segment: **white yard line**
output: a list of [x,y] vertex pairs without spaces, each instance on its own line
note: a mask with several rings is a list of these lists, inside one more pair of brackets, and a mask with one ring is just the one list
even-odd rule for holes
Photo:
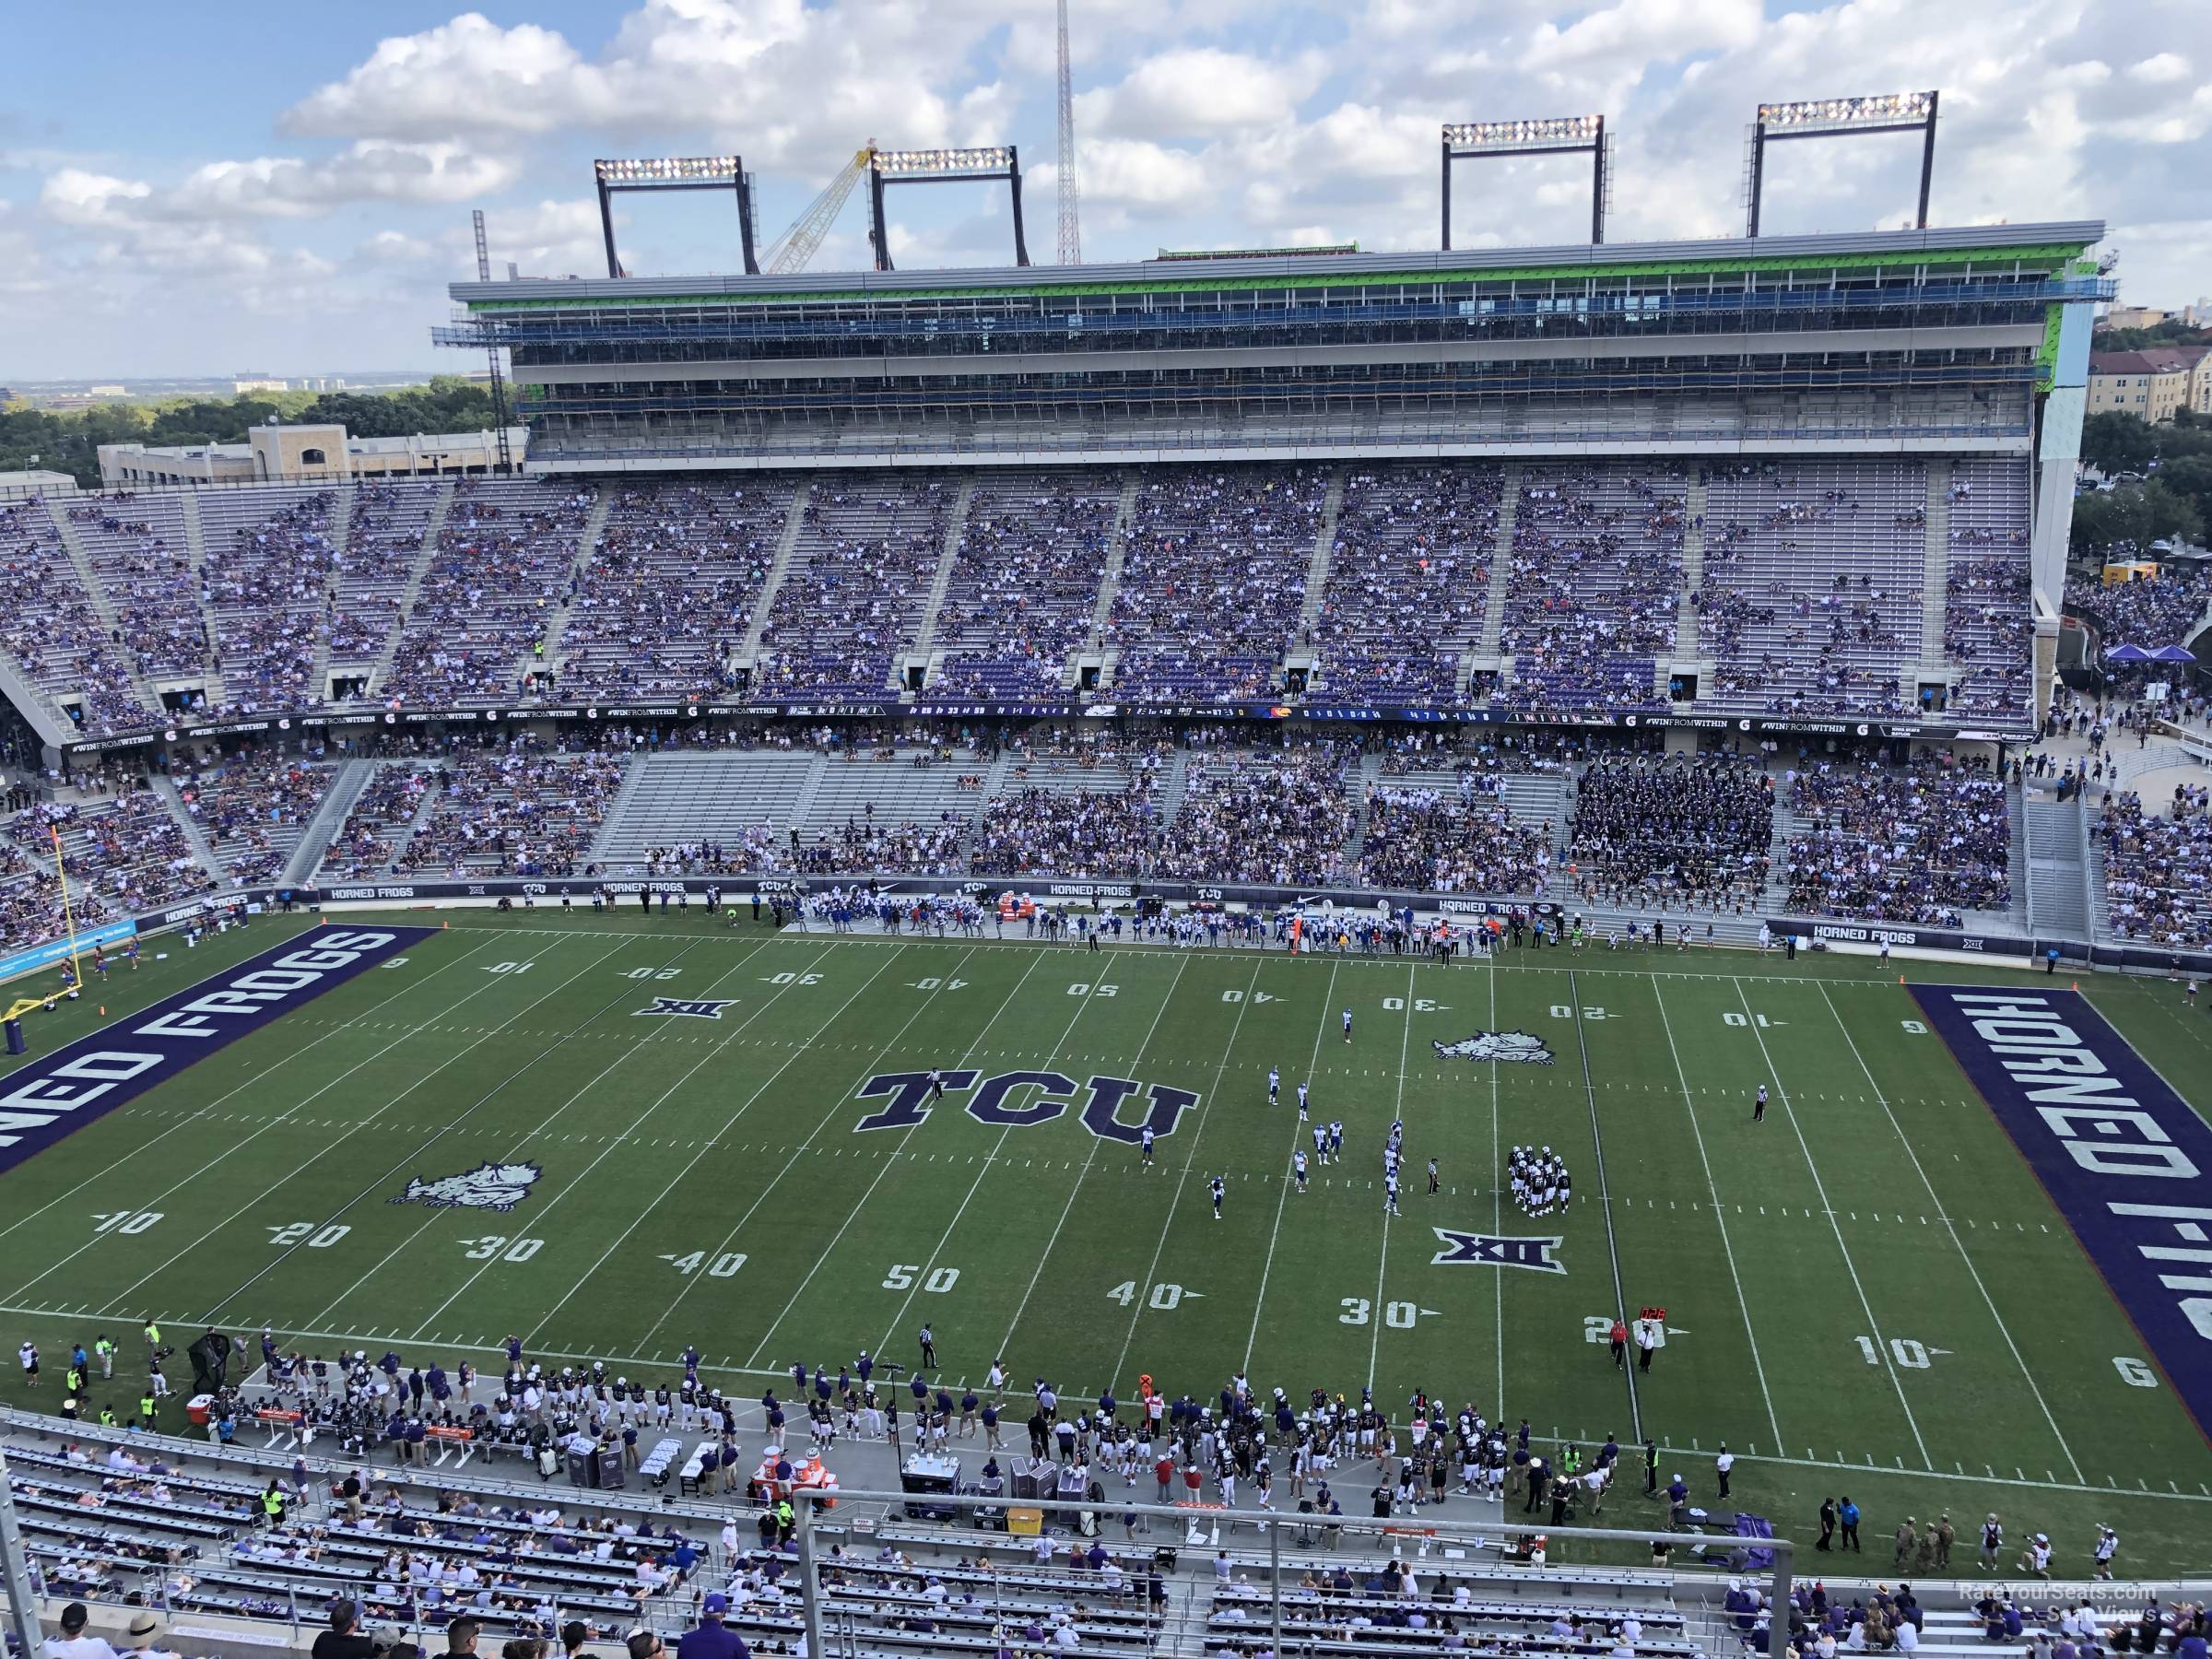
[[[1605,1218],[1610,1266],[1616,1297],[1617,1319],[1626,1324],[1626,1302],[1594,1085],[1590,1067],[1577,974],[1569,971],[1570,991],[1584,1089],[1587,1099],[1598,1184],[1598,1202]],[[1630,1365],[1622,1367],[1630,1408],[1632,1431],[1637,1441],[1644,1440],[1635,1381],[1636,1367]]]
[[[1255,1302],[1245,1358],[1239,1372],[1248,1375],[1276,1249],[1279,1236],[1284,1209],[1292,1182],[1281,1177],[1278,1164],[1278,1202]],[[1315,1075],[1322,1039],[1328,1030],[1329,1018],[1335,1006],[1334,988],[1338,969],[1333,959],[1306,1076]],[[1296,1152],[1306,1126],[1292,1121],[1292,1152]]]
[[[1371,1309],[1371,1349],[1368,1384],[1371,1389],[1375,1385],[1380,1335],[1384,1320],[1384,1277],[1386,1273],[1391,1218],[1387,1207],[1383,1216],[1376,1291]],[[1414,964],[1409,961],[1406,991],[1405,994],[1405,1018],[1393,1119],[1402,1121],[1404,1087],[1409,1057],[1409,1045],[1416,976]]]
[[[785,1319],[789,1316],[814,1278],[856,1218],[869,1212],[869,1202],[878,1185],[900,1167],[906,1145],[927,1121],[927,1113],[921,1122],[908,1127],[878,1171],[811,1265],[747,1359],[747,1367],[755,1365]],[[982,1047],[984,1039],[1026,984],[1030,974],[1051,953],[1040,949],[998,1006],[984,1022],[954,1069],[961,1069]]]
[[[1106,1143],[1104,1137],[1093,1135],[1091,1147],[1071,1188],[1064,1209],[1042,1250],[1038,1253],[1035,1269],[996,1351],[1001,1354],[1010,1351],[1014,1335],[1067,1219],[1072,1213],[1083,1183],[1094,1165],[1100,1150]],[[1173,998],[1191,957],[1186,953],[1145,1036],[1129,1062],[1133,1072],[1140,1064],[1157,1031],[1160,1020]]]
[[1792,1109],[1789,1092],[1783,1085],[1766,1045],[1762,1030],[1751,1010],[1739,976],[1734,982],[1746,1019],[1759,1048],[1775,1093],[1798,1143],[1866,1320],[1873,1340],[1894,1388],[1924,1465],[1934,1468],[1890,1354],[1853,1264],[1815,1160]]
[[[1488,1179],[1493,1190],[1493,1237],[1502,1232],[1502,1163],[1500,1150],[1500,1062],[1491,1062],[1491,1104],[1492,1156]],[[1497,1421],[1503,1423],[1506,1396],[1505,1382],[1502,1290],[1505,1275],[1502,1270],[1492,1273],[1496,1321],[1497,1374]],[[1497,992],[1500,942],[1493,936],[1488,971],[1488,1030],[1497,1030]]]
[[1682,1096],[1712,1206],[1759,1388],[1777,1451],[1789,1443],[1782,1435],[1765,1373],[1722,1206],[1679,1052],[1671,1029],[1671,1022],[1655,982],[1653,988],[1682,1091]]
[[[956,1232],[958,1224],[994,1166],[1015,1124],[1005,1125],[990,1154],[986,1156],[943,1235],[930,1253],[874,1352],[879,1356],[886,1352],[921,1289],[936,1266],[941,1254]],[[1079,1000],[1077,1009],[1040,1070],[1051,1072],[1078,1021],[1098,996],[1098,982],[1093,981]]]
[[[103,1311],[116,1307],[127,1295],[197,1250],[239,1218],[260,1206],[315,1159],[368,1128],[415,1091],[502,1030],[524,1018],[621,947],[617,945],[593,958],[568,979],[554,985],[509,1018],[440,1063],[366,1116],[318,1148],[301,1164],[290,1170],[223,1217],[189,1243],[100,1304]],[[406,1032],[301,1100],[293,1110],[308,1105],[363,1065],[406,1041],[421,1029],[450,1014],[453,1008],[502,982],[496,977]],[[191,1175],[167,1188],[157,1198],[186,1187],[224,1161],[228,1157],[285,1120],[280,1116],[228,1146]],[[296,1246],[284,1249],[270,1265],[288,1259]],[[241,1290],[262,1277],[258,1273],[238,1288]]]
[[[278,1069],[367,1019],[391,1003],[412,993],[440,974],[462,966],[480,952],[492,949],[498,941],[490,938],[416,980],[404,982],[400,988],[322,1034],[280,1055],[265,1070],[253,1073],[212,1100],[160,1132],[133,1142],[129,1148],[102,1168],[41,1205],[0,1227],[0,1239],[24,1226],[101,1180],[141,1153],[213,1114],[217,1109],[243,1091],[265,1081]],[[347,1069],[341,1076],[269,1121],[271,1125],[282,1122],[309,1100],[312,1100],[371,1059],[375,1059],[447,1013],[458,1003],[448,1006],[402,1036]],[[316,929],[308,929],[295,938],[310,939]],[[225,1150],[232,1150],[245,1142],[241,1139]],[[142,1016],[148,1010],[142,1008],[135,1017]],[[204,1165],[198,1174],[212,1165]]]
[[[743,1116],[788,1067],[811,1050],[811,1043],[836,1024],[856,999],[875,985],[877,979],[899,960],[902,951],[888,956],[875,972],[867,976],[838,1007],[818,1026],[807,1041],[795,1047],[786,1059],[765,1076],[716,1132],[700,1146],[653,1199],[640,1208],[593,1265],[536,1323],[525,1341],[534,1339],[545,1324],[577,1294],[610,1258],[613,1253],[726,1136]],[[704,1065],[718,1055],[744,1027],[739,1027],[725,1036],[683,1073],[637,1121],[641,1124]],[[602,1160],[616,1149],[611,1143],[551,1202],[555,1202],[580,1184]],[[830,1120],[826,1116],[806,1137],[808,1145]],[[457,1291],[430,1317],[435,1318],[461,1293]],[[804,1145],[791,1156],[794,1162],[805,1148]],[[828,951],[817,961],[828,959]]]
[[1159,1228],[1155,1250],[1132,1301],[1132,1310],[1124,1341],[1108,1379],[1108,1387],[1119,1386],[1136,1329],[1146,1307],[1145,1296],[1158,1269],[1185,1184],[1196,1159],[1198,1147],[1212,1101],[1220,1095],[1227,1065],[1233,1053],[1244,1011],[1251,1006],[1264,960],[1256,963],[1232,1024],[1231,1031],[1215,1068],[1214,1084],[1200,1102],[1188,1153],[1184,1159],[1166,1213]]
[[2030,1371],[2016,1345],[2006,1323],[1999,1313],[1982,1277],[1910,1141],[1835,1006],[1823,990],[1824,1000],[1912,1166],[1992,1317],[2078,1483],[2083,1477],[2081,1469]]
[[[559,1119],[610,1076],[629,1064],[638,1050],[660,1039],[669,1028],[664,1023],[642,1038],[618,1047],[615,1055],[604,1067],[569,1093],[528,1131],[524,1132],[501,1161],[517,1161],[532,1141],[547,1133]],[[317,1322],[328,1315],[429,1231],[448,1213],[432,1207],[413,1230],[355,1279],[334,1301],[312,1317]],[[382,1187],[405,1164],[396,1164],[368,1185],[333,1215],[342,1215]],[[742,1030],[779,1000],[791,987],[789,983],[780,988],[723,1040],[724,1043]],[[657,1101],[625,1129],[594,1159],[594,1164],[618,1147],[661,1102]],[[508,1077],[477,1102],[478,1106],[500,1093],[545,1056],[541,1053]],[[618,994],[574,1028],[572,1034],[587,1029],[624,996]],[[719,985],[751,959],[747,958],[735,963],[710,982],[710,987]],[[825,950],[808,963],[806,972],[823,961],[830,952]],[[420,1151],[417,1148],[405,1161],[419,1159]],[[572,1180],[562,1191],[563,1195],[577,1183]],[[487,1258],[487,1265],[496,1258]],[[485,1271],[479,1266],[477,1276]]]

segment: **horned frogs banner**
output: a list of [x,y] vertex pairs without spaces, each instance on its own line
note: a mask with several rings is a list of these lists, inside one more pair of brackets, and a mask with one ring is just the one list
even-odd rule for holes
[[424,927],[344,928],[327,925],[303,934],[51,1054],[32,1060],[0,1080],[0,1171],[13,1167],[82,1126],[178,1074],[195,1061],[306,1004],[320,994],[433,935]]
[[1914,984],[1911,991],[2061,1212],[2199,1427],[2212,1432],[2212,1130],[2077,992],[1995,986]]

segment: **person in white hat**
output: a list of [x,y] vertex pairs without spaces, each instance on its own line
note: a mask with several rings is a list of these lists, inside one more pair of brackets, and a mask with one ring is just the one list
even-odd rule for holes
[[141,1609],[135,1614],[129,1625],[124,1653],[147,1655],[148,1659],[178,1659],[173,1651],[161,1644],[162,1626],[153,1611]]

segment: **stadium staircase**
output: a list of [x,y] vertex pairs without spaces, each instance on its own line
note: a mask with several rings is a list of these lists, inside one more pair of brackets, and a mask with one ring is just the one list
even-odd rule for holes
[[339,760],[331,783],[315,813],[312,815],[278,877],[279,885],[303,885],[312,877],[332,840],[375,771],[375,762],[358,759]]
[[[104,583],[99,581],[74,522],[56,503],[49,505],[47,515],[59,533],[79,582],[110,641],[121,641],[120,624]],[[135,653],[120,644],[115,654],[125,668],[133,692],[149,708],[159,710],[163,705],[135,662]],[[18,708],[53,707],[65,735],[53,740],[56,742],[76,741],[75,724],[54,705],[49,705],[43,694],[33,690],[29,700],[16,699]],[[189,524],[196,525],[196,504],[189,495],[185,497]]]
[[1358,766],[1347,779],[1347,785],[1357,792],[1352,800],[1352,828],[1341,853],[1344,870],[1357,875],[1369,823],[1371,792],[1382,779],[1382,755],[1367,752],[1361,756]]
[[2026,900],[2027,923],[2036,936],[2079,940],[2090,937],[2091,913],[2087,825],[2080,797],[2065,800],[2030,797],[2018,814],[2016,852],[2028,874],[2021,885]]
[[869,757],[824,759],[794,820],[808,840],[856,824],[935,823],[944,814],[952,814],[971,829],[985,792],[959,788],[956,779],[975,770],[961,759],[919,767],[902,751],[894,760],[881,760]]
[[[1686,524],[1682,552],[1682,590],[1678,603],[1675,659],[1685,661],[1700,657],[1698,597],[1701,591],[1704,556],[1704,524],[1708,498],[1708,481],[1701,471],[1689,479],[1686,500]],[[1667,689],[1665,664],[1660,664],[1657,690],[1663,697]],[[1700,689],[1705,688],[1707,681],[1700,679]]]
[[1476,654],[1494,665],[1498,656],[1512,570],[1513,543],[1523,469],[1518,465],[1508,465],[1504,469],[1500,514],[1491,550],[1491,568],[1483,623]]
[[809,485],[804,475],[793,483],[785,524],[780,535],[772,559],[755,602],[752,617],[736,653],[739,659],[749,663],[757,660],[761,637],[774,600],[788,571],[794,550],[803,526]]
[[421,548],[413,561],[398,606],[398,618],[370,672],[366,682],[371,693],[381,687],[388,675],[408,621],[412,618],[425,581],[434,560],[444,524],[453,500],[453,485],[450,481],[441,484],[426,523]]
[[[207,606],[205,595],[206,540],[198,494],[186,490],[180,499],[191,577],[196,593],[200,594],[198,604],[206,639],[211,642],[218,638],[216,621]],[[203,678],[204,699],[210,706],[220,707],[228,702],[227,688],[219,665],[211,659],[206,666]]]
[[12,658],[0,655],[0,690],[17,709],[22,712],[43,745],[61,747],[79,740],[81,734],[74,722],[39,688],[23,677]]
[[[579,535],[571,571],[579,576],[595,554],[613,505],[614,491],[604,488],[598,491]],[[559,687],[565,662],[565,629],[573,614],[573,606],[564,590],[556,619],[547,636],[542,671],[555,688]]]
[[614,872],[640,872],[647,849],[694,841],[720,841],[731,847],[742,841],[746,830],[766,824],[782,840],[804,809],[825,760],[812,752],[658,753],[635,759],[594,842],[589,857]]
[[1336,533],[1347,480],[1347,469],[1341,465],[1332,469],[1305,581],[1304,599],[1298,625],[1297,638],[1302,644],[1318,620],[1324,591],[1330,572]]
[[1547,843],[1558,861],[1566,846],[1570,779],[1563,773],[1505,773],[1502,779],[1503,802],[1516,820],[1547,826]]
[[176,782],[166,774],[157,771],[148,774],[148,782],[155,793],[163,802],[171,815],[180,825],[195,858],[204,868],[220,879],[224,870],[200,823],[186,808]]
[[[1103,650],[1107,630],[1124,565],[1128,530],[1135,512],[1138,485],[1136,473],[1133,470],[1124,477],[1115,516],[1110,534],[1087,647],[1091,652]],[[1101,685],[1111,681],[1113,653],[1109,653],[1109,659],[1100,675]]]
[[[976,482],[973,473],[962,476],[947,521],[942,547],[923,617],[908,657],[930,659],[941,609],[970,512]],[[929,662],[929,677],[935,679],[935,664]]]
[[328,616],[335,607],[341,574],[349,553],[353,517],[359,493],[358,488],[342,488],[335,491],[330,527],[333,563],[324,598],[324,615],[317,623],[314,655],[308,685],[326,700],[331,694],[330,669],[331,641]]
[[1907,708],[1914,706],[1918,681],[1930,680],[1950,683],[1951,670],[1945,651],[1945,618],[1947,587],[1949,496],[1953,469],[1948,462],[1935,462],[1926,468],[1920,660],[1912,679],[1900,690]]

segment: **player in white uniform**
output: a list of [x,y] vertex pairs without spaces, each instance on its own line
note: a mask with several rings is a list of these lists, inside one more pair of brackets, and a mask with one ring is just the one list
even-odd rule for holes
[[1399,1182],[1394,1171],[1386,1175],[1386,1196],[1385,1206],[1386,1214],[1390,1216],[1399,1216],[1398,1202]]
[[1301,1149],[1294,1153],[1294,1171],[1298,1192],[1302,1194],[1307,1190],[1308,1173],[1308,1161],[1305,1152]]
[[1297,1093],[1299,1104],[1299,1117],[1300,1124],[1309,1121],[1309,1085],[1302,1079],[1297,1086]]
[[1314,1147],[1314,1156],[1319,1162],[1324,1164],[1328,1163],[1327,1149],[1327,1133],[1326,1126],[1319,1124],[1312,1125],[1312,1132]]
[[1140,1151],[1141,1165],[1151,1168],[1155,1162],[1155,1148],[1154,1131],[1147,1125],[1141,1130]]
[[1222,1176],[1217,1175],[1210,1179],[1210,1194],[1212,1201],[1214,1218],[1218,1221],[1222,1216],[1222,1208],[1225,1193],[1225,1182]]
[[1268,1100],[1270,1105],[1277,1104],[1279,1095],[1279,1073],[1277,1068],[1271,1067],[1267,1077]]

